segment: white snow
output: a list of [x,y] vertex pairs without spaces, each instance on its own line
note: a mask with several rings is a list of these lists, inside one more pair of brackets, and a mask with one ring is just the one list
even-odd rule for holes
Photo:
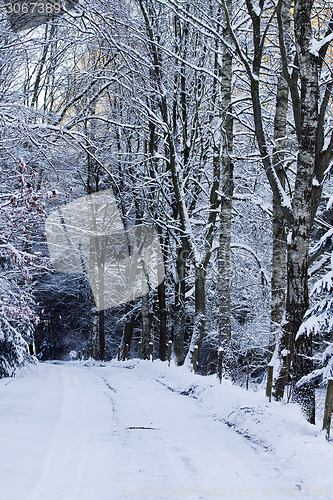
[[322,47],[329,43],[333,40],[333,33],[330,33],[330,34],[326,36],[322,39],[321,40],[317,40],[314,38],[311,39],[309,52],[317,57],[319,56],[319,53]]
[[0,500],[95,500],[189,498],[194,499],[229,498],[332,498],[333,442],[327,442],[318,425],[312,426],[306,422],[297,406],[267,401],[264,388],[256,393],[233,385],[226,379],[221,385],[215,376],[202,377],[168,363],[132,360],[120,363],[115,361],[99,366],[78,361],[59,364],[45,363],[20,371],[15,379],[0,379]]
[[253,2],[255,1],[251,1],[252,6],[255,13],[258,17],[261,15],[261,10],[259,6],[255,4],[257,3]]
[[328,210],[332,207],[333,203],[333,195],[330,195],[329,199],[327,203],[326,210]]
[[286,357],[290,352],[289,350],[285,349],[284,348],[281,352],[281,356],[284,357]]

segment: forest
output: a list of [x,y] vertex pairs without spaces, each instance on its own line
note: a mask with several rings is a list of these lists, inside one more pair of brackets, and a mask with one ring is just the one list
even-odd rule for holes
[[[315,423],[316,389],[325,387],[333,374],[333,185],[331,175],[333,150],[332,75],[333,2],[329,0],[82,0],[64,5],[64,13],[37,26],[15,29],[9,22],[5,4],[1,4],[0,33],[0,378],[12,376],[18,367],[35,360],[69,359],[70,350],[100,361],[133,358],[171,360],[205,375],[215,374],[247,388],[265,381],[268,366],[273,367],[273,398],[300,403],[308,422]],[[46,230],[48,217],[78,200],[111,189],[125,230],[141,225],[158,235],[165,277],[145,294],[108,308],[97,307],[87,273],[57,270],[50,259]]]

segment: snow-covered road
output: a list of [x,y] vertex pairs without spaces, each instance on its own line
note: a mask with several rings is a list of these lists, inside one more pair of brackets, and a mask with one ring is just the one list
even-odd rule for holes
[[177,498],[205,499],[214,498],[275,498],[290,497],[284,489],[286,478],[274,455],[260,446],[254,446],[219,419],[197,399],[175,391],[163,377],[152,377],[150,369],[135,370],[131,364],[116,364],[110,368],[86,367],[78,363],[58,364],[45,363],[30,368],[30,372],[23,377],[0,381],[0,500],[114,500],[126,498],[154,499]]

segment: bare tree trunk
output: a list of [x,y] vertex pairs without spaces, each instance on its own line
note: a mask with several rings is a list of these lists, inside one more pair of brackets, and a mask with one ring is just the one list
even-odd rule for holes
[[199,352],[204,338],[205,332],[205,320],[206,318],[205,313],[206,297],[205,293],[206,271],[203,267],[198,267],[195,272],[195,315],[194,319],[193,332],[191,340],[190,347],[186,359],[187,363],[191,364],[193,360],[193,356],[194,350],[197,345]]
[[186,265],[186,259],[187,253],[183,246],[181,247],[178,256],[176,265],[177,267],[177,280],[175,294],[175,308],[174,331],[173,349],[176,362],[180,367],[184,362],[184,346],[186,322],[185,297],[185,287]]
[[38,98],[41,92],[41,82],[43,74],[45,70],[45,66],[47,59],[48,53],[54,36],[56,31],[56,24],[51,24],[51,27],[47,24],[45,28],[44,46],[41,59],[38,65],[38,69],[33,89],[33,93],[31,103],[31,107],[37,106]]
[[167,321],[166,323],[167,317],[166,303],[165,290],[165,285],[164,280],[158,287],[159,310],[160,314],[160,327],[159,331],[160,335],[159,342],[159,359],[165,362],[166,358],[166,353],[167,331]]
[[[98,359],[98,346],[99,324],[99,311],[93,295],[92,293],[91,298],[92,302],[91,311],[91,328],[90,332],[91,342],[91,354],[93,359]],[[94,270],[97,251],[96,248],[96,239],[93,237],[90,238],[89,255],[89,262],[85,263],[89,269],[86,269],[86,273],[90,268],[90,270]],[[96,229],[95,218],[95,214],[91,210],[89,221],[90,226],[89,228],[92,232]],[[97,285],[95,272],[92,273],[92,278],[94,281],[92,288],[97,290]]]
[[100,360],[105,361],[105,315],[104,310],[100,310],[98,318],[99,318],[98,329],[99,327],[99,356]]
[[[279,331],[285,308],[286,271],[287,257],[286,222],[280,207],[279,201],[273,193],[273,214],[272,223],[273,241],[272,264],[271,291],[271,336],[269,348],[270,354],[273,353],[278,337]],[[278,83],[275,120],[274,123],[274,130],[275,148],[273,156],[273,164],[282,186],[284,189],[285,183],[285,174],[283,169],[284,163],[284,154],[288,105],[288,87],[283,77],[280,75]]]
[[133,306],[133,301],[126,303],[125,310],[125,321],[122,339],[121,344],[121,353],[120,358],[125,361],[126,351],[126,345],[128,345],[130,350],[133,336],[134,321]]
[[149,292],[142,297],[142,305],[141,309],[142,317],[142,359],[149,359],[150,349],[149,351],[150,333],[150,325],[149,302]]
[[91,312],[91,323],[90,336],[91,354],[92,358],[96,360],[98,359],[98,321],[99,313],[93,301],[93,304]]
[[[308,420],[313,424],[315,419],[315,398],[314,389],[311,384],[304,384],[298,388],[297,382],[305,375],[312,371],[312,340],[310,336],[302,336],[297,339],[297,334],[309,305],[308,290],[308,262],[309,240],[312,223],[312,197],[313,193],[312,184],[315,168],[315,158],[318,123],[318,99],[319,95],[318,80],[318,69],[316,57],[311,51],[312,30],[311,21],[311,12],[312,4],[311,0],[296,0],[294,10],[295,38],[301,85],[301,125],[294,198],[293,203],[293,223],[291,244],[288,250],[286,318],[283,329],[290,345],[281,368],[286,371],[292,362],[293,374],[292,378],[293,390],[293,400],[300,403]],[[286,381],[285,376],[282,382]]]
[[285,309],[286,273],[287,255],[286,225],[284,217],[282,215],[279,204],[273,199],[273,216],[272,223],[273,241],[272,264],[271,291],[271,336],[268,347],[269,351],[269,355],[272,355],[277,341],[283,316]]
[[[232,105],[231,99],[232,95],[232,54],[224,44],[222,62],[220,69],[221,85],[221,97],[222,119],[221,131],[222,137],[221,180],[220,188],[221,194],[219,245],[217,258],[218,270],[219,312],[218,328],[219,326],[219,346],[223,348],[225,361],[227,370],[231,360],[231,315],[230,292],[230,256],[231,234],[232,210],[232,201],[234,188],[233,177],[233,162],[232,158],[233,150],[233,128]],[[230,17],[232,14],[232,0],[226,0],[226,4]],[[224,38],[231,42],[227,28],[223,28],[223,34]]]
[[[269,357],[273,354],[278,338],[285,308],[286,274],[287,256],[286,222],[280,207],[279,199],[273,191],[273,210],[272,227],[273,239],[272,262],[271,293],[271,337],[269,343]],[[274,138],[273,165],[279,179],[282,187],[285,187],[284,155],[288,107],[288,98],[289,92],[288,85],[283,75],[282,62],[281,63],[281,73],[278,78],[274,124]],[[281,5],[281,14],[282,24],[287,34],[290,32],[290,0],[282,0]],[[280,351],[277,355],[281,355]]]
[[96,242],[96,257],[98,265],[98,291],[99,297],[98,301],[99,309],[98,321],[99,321],[98,327],[99,333],[99,359],[103,361],[105,360],[105,316],[104,312],[105,304],[104,300],[105,296],[105,260],[106,250],[108,243],[108,236]]
[[[102,318],[102,325],[100,326],[99,324],[101,308],[97,308],[93,296],[92,297],[91,319],[90,340],[92,358],[98,360],[98,339],[101,341],[99,347],[105,349],[104,328],[104,315]],[[90,153],[95,152],[87,139],[87,177],[86,184],[87,194],[90,195],[98,190],[96,183],[95,169],[96,165],[93,157]],[[89,262],[84,264],[88,265],[90,270],[95,269],[96,259],[99,250],[96,238],[92,237],[90,239],[89,254]],[[104,300],[103,293],[100,289],[102,283],[100,279],[99,279],[97,284],[95,272],[93,272],[93,278],[95,282],[93,288],[99,291],[97,301]],[[89,220],[90,227],[89,228],[92,233],[96,232],[96,215],[92,209]],[[87,138],[92,139],[93,137],[93,131],[88,126],[88,120],[86,120],[84,129]],[[104,276],[100,273],[105,271],[100,268],[104,267],[101,262],[99,262],[98,269],[98,277],[102,279],[104,283]],[[100,359],[103,355],[100,349]],[[94,114],[94,108],[91,113]]]

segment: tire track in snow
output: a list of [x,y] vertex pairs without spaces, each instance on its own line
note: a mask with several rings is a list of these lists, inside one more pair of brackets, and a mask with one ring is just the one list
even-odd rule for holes
[[84,399],[82,387],[77,374],[72,375],[63,367],[59,370],[54,370],[54,381],[58,387],[54,388],[62,396],[59,416],[54,425],[52,434],[49,438],[47,453],[34,489],[30,495],[28,500],[63,499],[65,493],[68,500],[80,497],[80,487],[83,483],[87,460],[87,450],[84,444],[89,435],[90,429],[84,405]]

